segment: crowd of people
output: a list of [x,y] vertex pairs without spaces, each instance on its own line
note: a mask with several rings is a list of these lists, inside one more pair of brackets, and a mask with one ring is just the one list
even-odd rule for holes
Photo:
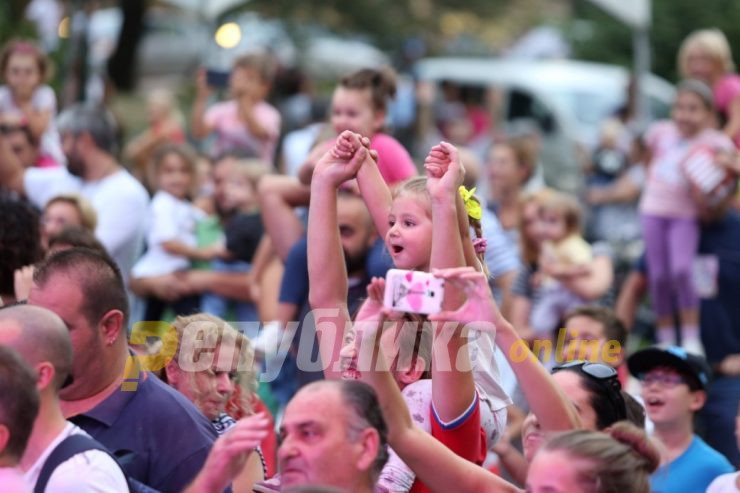
[[[79,103],[58,111],[54,92],[45,82],[49,66],[43,51],[29,40],[11,40],[0,55],[0,376],[0,491],[17,492],[407,492],[740,492],[740,228],[740,76],[735,74],[730,47],[721,31],[703,30],[691,34],[676,53],[681,74],[670,118],[639,130],[630,103],[604,120],[598,144],[583,165],[585,189],[577,196],[546,186],[540,172],[548,164],[536,129],[502,131],[470,91],[445,84],[438,98],[425,86],[418,102],[428,117],[425,139],[436,138],[417,160],[387,127],[396,83],[391,69],[363,68],[340,79],[334,89],[327,117],[286,132],[282,113],[269,101],[278,68],[269,54],[247,54],[235,59],[223,101],[209,84],[206,70],[197,72],[195,99],[184,118],[172,93],[160,88],[148,95],[148,128],[123,144],[116,117],[106,108]],[[427,313],[425,302],[438,295],[430,284],[444,285],[440,311]],[[397,311],[387,301],[389,292],[408,299],[408,311]],[[397,293],[395,279],[408,283]]]

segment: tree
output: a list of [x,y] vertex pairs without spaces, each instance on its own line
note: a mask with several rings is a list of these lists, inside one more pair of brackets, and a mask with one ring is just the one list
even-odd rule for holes
[[[653,0],[653,23],[650,35],[652,48],[652,71],[670,80],[678,80],[677,53],[683,39],[694,30],[710,27],[720,28],[727,36],[731,46],[740,46],[740,2],[729,0]],[[631,32],[628,28],[585,0],[574,0],[570,34],[576,33],[572,40],[576,58],[631,66],[632,60]],[[583,28],[584,23],[592,28]],[[577,35],[586,31],[585,35]]]

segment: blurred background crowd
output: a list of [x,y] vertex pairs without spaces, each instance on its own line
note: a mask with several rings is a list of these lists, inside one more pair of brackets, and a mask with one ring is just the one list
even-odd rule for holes
[[[268,352],[292,320],[300,332],[311,332],[305,229],[313,167],[343,129],[370,137],[384,181],[392,188],[420,171],[428,149],[442,139],[458,147],[466,171],[465,184],[481,201],[485,259],[496,301],[525,341],[557,340],[558,329],[574,319],[596,321],[597,329],[579,324],[580,340],[618,340],[621,350],[613,366],[628,389],[627,356],[652,343],[672,344],[705,358],[714,376],[697,430],[735,466],[740,462],[734,431],[740,393],[740,159],[740,79],[732,57],[740,40],[740,3],[717,0],[654,0],[648,3],[569,0],[448,1],[130,0],[11,0],[0,4],[0,180],[2,223],[0,230],[0,294],[5,304],[29,299],[36,262],[60,249],[81,245],[110,253],[123,273],[132,307],[131,325],[140,320],[166,320],[200,311],[227,320],[252,342],[268,380],[228,395],[239,418],[256,403],[278,417],[300,387],[322,376],[296,366],[295,346],[273,367]],[[367,211],[340,194],[339,225],[350,283],[350,304],[364,297],[364,281],[393,267],[385,243],[368,224]],[[517,435],[527,404],[504,357],[497,355],[507,393],[514,397],[506,438]],[[255,398],[240,408],[241,391]],[[509,453],[506,439],[498,452]]]

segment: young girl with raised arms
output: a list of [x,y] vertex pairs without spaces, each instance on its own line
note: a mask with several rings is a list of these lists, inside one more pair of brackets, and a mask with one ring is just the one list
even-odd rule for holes
[[[328,251],[339,251],[338,232],[328,231],[336,228],[336,190],[343,182],[356,176],[363,196],[373,217],[379,234],[384,237],[395,266],[403,269],[428,271],[432,268],[461,267],[468,263],[481,268],[470,236],[465,207],[459,190],[464,173],[455,148],[445,142],[432,148],[425,162],[427,178],[415,178],[400,184],[393,198],[373,159],[361,157],[369,155],[369,140],[351,132],[343,132],[332,150],[317,163],[312,183],[312,200],[309,216],[309,270],[312,308],[316,310],[339,306],[345,307],[338,316],[316,320],[326,377],[339,378],[342,374],[335,368],[342,357],[349,360],[358,351],[357,342],[341,351],[342,330],[349,318],[346,308],[346,275]],[[470,460],[482,462],[486,447],[494,442],[504,429],[506,407],[510,401],[498,383],[498,374],[493,357],[493,340],[483,334],[471,334],[468,347],[459,327],[450,332],[447,326],[435,334],[432,346],[431,366],[432,380],[420,380],[419,371],[412,378],[409,372],[395,368],[396,382],[403,388],[406,401],[418,424]],[[371,321],[381,314],[384,280],[375,278],[368,289],[369,298],[357,314],[357,323]],[[426,491],[399,467],[392,471],[385,468],[379,483],[389,491]],[[399,338],[386,344],[398,344],[409,329],[407,324],[398,324],[395,330],[385,331]],[[452,287],[447,288],[443,306],[454,306],[459,296]],[[327,327],[327,323],[334,328],[334,337],[327,336],[319,327]],[[472,360],[472,372],[464,369],[471,361],[461,363],[461,355]],[[420,351],[415,362],[425,364]],[[464,441],[468,446],[454,448]]]

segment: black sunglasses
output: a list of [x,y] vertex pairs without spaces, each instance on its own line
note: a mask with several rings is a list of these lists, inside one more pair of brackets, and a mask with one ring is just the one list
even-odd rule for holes
[[596,381],[607,390],[607,396],[615,412],[618,421],[626,419],[626,404],[621,392],[622,388],[621,384],[618,379],[618,374],[615,369],[602,363],[595,363],[587,361],[573,361],[552,368],[552,373],[562,370],[573,369],[578,369],[584,374]]

